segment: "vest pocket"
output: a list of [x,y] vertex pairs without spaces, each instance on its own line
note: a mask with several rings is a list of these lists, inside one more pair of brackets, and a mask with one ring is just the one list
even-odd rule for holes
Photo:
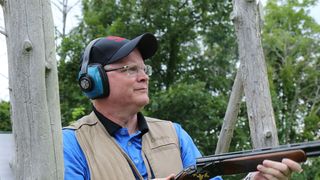
[[160,138],[153,139],[151,140],[150,147],[152,149],[156,149],[161,148],[168,149],[177,148],[177,146],[175,140],[175,139],[168,137],[158,137]]
[[147,155],[151,168],[154,174],[155,178],[162,178],[167,176],[173,173],[175,174],[179,173],[182,169],[182,163],[179,149],[175,143],[165,143],[167,144],[161,143],[163,144],[158,144],[158,146],[153,146],[153,148],[151,148],[149,156]]

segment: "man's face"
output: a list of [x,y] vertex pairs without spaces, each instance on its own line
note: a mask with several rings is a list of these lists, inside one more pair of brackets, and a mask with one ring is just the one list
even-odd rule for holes
[[[122,107],[126,107],[131,106],[135,108],[141,108],[149,103],[148,90],[148,82],[149,78],[141,68],[136,73],[123,70],[119,70],[107,72],[108,77],[110,86],[110,94],[108,98],[107,97],[108,101],[115,105],[119,105]],[[104,68],[120,68],[124,66],[138,65],[138,67],[144,67],[145,65],[140,53],[138,49],[133,50],[128,56],[117,62]]]

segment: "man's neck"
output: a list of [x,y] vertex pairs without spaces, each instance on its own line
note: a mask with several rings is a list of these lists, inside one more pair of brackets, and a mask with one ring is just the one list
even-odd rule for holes
[[129,133],[130,134],[131,134],[135,133],[138,128],[138,126],[137,115],[138,111],[128,111],[128,109],[126,108],[118,108],[111,106],[102,106],[101,104],[97,103],[93,103],[93,104],[97,111],[110,120],[124,128],[127,128]]

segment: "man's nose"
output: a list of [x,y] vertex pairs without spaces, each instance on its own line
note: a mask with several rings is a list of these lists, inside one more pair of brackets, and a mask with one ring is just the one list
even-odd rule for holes
[[145,81],[149,80],[149,77],[144,70],[145,69],[139,69],[137,74],[139,81],[145,80]]

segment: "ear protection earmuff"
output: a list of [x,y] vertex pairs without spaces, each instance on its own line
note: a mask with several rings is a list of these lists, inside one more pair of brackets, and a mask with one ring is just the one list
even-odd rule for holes
[[90,58],[90,54],[92,47],[100,38],[99,38],[90,42],[87,47],[86,47],[84,52],[83,57],[81,68],[79,75],[78,82],[80,87],[83,92],[88,98],[93,99],[105,97],[109,97],[109,84],[107,75],[103,68],[101,64],[90,64],[89,66]]

